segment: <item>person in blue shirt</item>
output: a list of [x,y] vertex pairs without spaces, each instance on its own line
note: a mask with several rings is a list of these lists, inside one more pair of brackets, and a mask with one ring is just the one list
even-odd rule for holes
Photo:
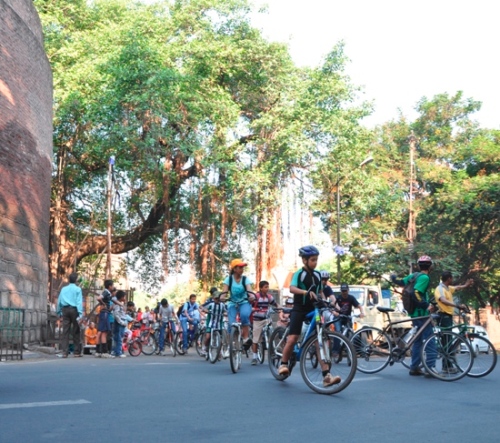
[[223,281],[223,292],[230,292],[230,297],[226,305],[228,313],[228,325],[229,333],[232,324],[236,322],[237,313],[239,312],[242,327],[241,332],[244,346],[251,346],[251,340],[249,336],[250,326],[250,316],[252,312],[252,307],[250,303],[254,300],[251,296],[249,300],[248,291],[252,291],[252,281],[247,277],[243,275],[243,271],[247,264],[242,259],[238,258],[231,261],[230,266],[230,275]]
[[179,318],[183,332],[183,349],[185,354],[189,353],[188,352],[188,324],[192,324],[193,328],[190,332],[193,337],[196,333],[199,321],[199,314],[198,312],[199,306],[196,302],[196,294],[190,294],[189,301],[184,304],[180,318]]
[[58,299],[57,312],[62,319],[63,330],[62,333],[62,357],[67,359],[69,352],[69,341],[70,327],[72,331],[74,350],[74,357],[82,357],[80,333],[80,326],[79,321],[83,314],[82,289],[76,285],[78,277],[78,273],[71,273],[69,276],[69,284],[61,289]]

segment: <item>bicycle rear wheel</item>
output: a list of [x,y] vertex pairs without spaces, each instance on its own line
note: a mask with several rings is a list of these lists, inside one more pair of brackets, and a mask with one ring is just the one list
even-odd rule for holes
[[239,329],[237,327],[233,326],[231,330],[229,342],[230,364],[231,369],[233,373],[237,373],[241,367],[242,353],[242,349],[241,345]]
[[[338,384],[327,386],[324,385],[324,379],[322,371],[322,365],[317,363],[313,364],[312,359],[307,357],[313,353],[318,357],[317,348],[319,344],[317,335],[310,337],[303,346],[300,361],[300,366],[301,374],[307,386],[314,391],[320,394],[330,395],[338,393],[343,390],[350,384],[354,377],[356,372],[356,357],[354,348],[348,339],[343,335],[337,332],[325,331],[322,334],[322,344],[325,361],[328,369],[332,376],[339,376],[341,380]],[[344,358],[336,363],[332,358],[332,351],[334,344],[334,340],[340,343],[340,347],[343,351]]]
[[[464,337],[450,331],[440,331],[431,335],[423,344],[421,357],[425,370],[434,377],[444,381],[455,381],[460,379],[466,375],[472,367],[473,361],[473,352],[468,342]],[[439,363],[442,366],[441,371],[438,367]]]
[[130,355],[136,357],[140,355],[142,351],[142,346],[139,340],[134,340],[128,343],[128,350]]
[[153,335],[148,331],[146,337],[146,334],[141,335],[141,337],[142,353],[146,355],[151,355],[155,352],[157,348],[157,344],[155,339]]
[[268,360],[268,364],[273,377],[280,381],[284,380],[288,377],[278,374],[278,370],[280,365],[283,352],[286,342],[287,331],[284,327],[278,326],[273,332],[270,337],[269,341]]
[[220,352],[221,352],[222,344],[221,334],[219,330],[212,330],[211,335],[208,352],[209,361],[213,364],[217,362]]
[[351,340],[357,359],[357,368],[360,372],[367,373],[375,373],[382,370],[389,364],[392,350],[392,346],[388,336],[380,329],[372,327],[366,327],[359,330],[352,336]]
[[497,361],[497,354],[495,348],[489,340],[477,334],[469,334],[468,336],[470,344],[474,354],[473,357],[473,364],[467,375],[471,377],[477,378],[485,376],[492,372],[496,365]]

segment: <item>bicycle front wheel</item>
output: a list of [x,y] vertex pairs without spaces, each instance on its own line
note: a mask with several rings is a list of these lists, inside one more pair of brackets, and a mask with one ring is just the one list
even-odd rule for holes
[[146,337],[145,335],[141,336],[142,352],[142,353],[146,355],[150,355],[154,354],[157,348],[157,344],[155,339],[153,335],[152,334],[148,332]]
[[174,356],[175,358],[177,351],[176,352],[175,342],[175,336],[172,330],[169,327],[167,337],[167,342],[165,343],[165,347],[168,347],[173,358]]
[[138,340],[134,340],[128,344],[128,350],[130,355],[136,357],[140,355],[142,351],[142,347],[141,343]]
[[286,342],[286,329],[280,326],[275,329],[271,335],[269,340],[268,361],[269,367],[273,377],[280,381],[284,380],[288,377],[278,374],[278,370],[281,363],[281,359]]
[[[445,381],[455,381],[460,379],[466,375],[472,367],[473,361],[473,352],[468,342],[464,337],[450,331],[440,331],[431,335],[423,344],[421,357],[425,370],[436,378]],[[437,367],[441,364],[441,368]]]
[[184,332],[180,331],[175,334],[175,339],[174,344],[177,354],[182,355],[184,355],[185,354],[185,350],[183,348],[183,333]]
[[485,376],[492,372],[496,365],[497,361],[497,354],[495,348],[489,340],[477,334],[469,334],[468,336],[470,345],[474,354],[473,357],[473,364],[467,375],[471,377],[477,378]]
[[211,337],[208,351],[208,355],[209,359],[212,364],[216,363],[218,360],[219,355],[221,351],[222,345],[222,341],[220,331],[216,330],[215,330],[211,332]]
[[[322,345],[320,345],[317,336],[312,336],[307,340],[302,349],[300,361],[300,366],[301,374],[307,386],[314,391],[320,394],[330,395],[338,393],[345,389],[352,381],[356,372],[356,356],[354,348],[349,340],[343,335],[337,332],[325,331],[322,334]],[[325,380],[322,373],[325,366],[333,377],[340,377],[340,382],[329,386],[325,385]],[[340,344],[340,349],[342,349],[344,358],[339,361],[332,360],[332,351],[335,343]],[[312,359],[307,357],[315,353],[319,364],[313,364]],[[320,361],[319,346],[322,346],[324,358],[323,362]]]
[[229,342],[230,364],[231,369],[233,373],[237,373],[241,367],[242,353],[242,349],[240,340],[240,336],[239,329],[233,326],[231,330]]
[[357,368],[360,372],[372,374],[383,370],[389,364],[392,350],[392,346],[388,336],[380,329],[372,327],[366,327],[359,330],[350,338],[357,358]]

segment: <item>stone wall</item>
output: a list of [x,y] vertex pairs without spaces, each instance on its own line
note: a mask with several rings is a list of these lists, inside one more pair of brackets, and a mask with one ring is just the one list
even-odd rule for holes
[[0,307],[26,308],[25,325],[25,342],[35,342],[41,340],[41,330],[47,318],[49,220],[52,143],[52,75],[49,62],[44,51],[40,20],[31,0],[0,0]]

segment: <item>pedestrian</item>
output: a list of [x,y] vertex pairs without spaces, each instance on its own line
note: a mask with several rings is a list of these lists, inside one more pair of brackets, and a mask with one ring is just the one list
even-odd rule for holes
[[[440,285],[435,289],[434,297],[437,303],[439,317],[439,326],[446,330],[450,330],[453,326],[453,317],[454,309],[456,308],[464,310],[468,308],[462,304],[456,304],[454,300],[454,295],[456,291],[467,288],[472,285],[473,281],[472,279],[467,280],[465,284],[462,285],[452,286],[453,276],[449,270],[442,273]],[[451,362],[443,361],[442,363],[443,367],[442,368],[443,372],[452,373],[456,373],[457,369],[452,366]],[[447,347],[447,342],[443,343],[445,350]]]
[[97,337],[97,341],[95,357],[110,357],[108,350],[108,336],[111,332],[110,316],[112,299],[112,292],[114,289],[114,285],[113,280],[105,280],[104,284],[105,288],[101,295],[97,299],[100,306],[97,328],[98,332]]
[[69,340],[70,328],[72,328],[72,332],[74,351],[74,357],[82,357],[81,341],[80,336],[80,326],[79,321],[83,314],[82,289],[76,285],[78,277],[78,273],[71,273],[69,276],[69,284],[61,289],[58,299],[57,310],[58,314],[62,319],[62,357],[67,359],[69,352]]
[[94,322],[90,322],[89,326],[86,328],[85,333],[85,343],[86,345],[95,346],[97,342],[97,329]]
[[[431,257],[424,255],[418,259],[418,264],[420,272],[411,274],[399,281],[396,275],[391,275],[391,279],[393,283],[402,287],[406,286],[412,277],[416,277],[414,286],[416,301],[416,308],[410,317],[415,319],[411,323],[419,330],[426,321],[425,317],[421,319],[416,318],[426,316],[435,311],[428,290],[430,282],[429,273],[433,264]],[[411,359],[409,375],[414,376],[421,376],[432,377],[431,375],[424,372],[420,369],[421,359],[421,351],[423,343],[433,332],[433,327],[430,323],[419,337],[413,344],[411,352]],[[428,346],[427,361],[427,366],[434,369],[437,356],[434,341]]]
[[115,300],[113,306],[113,315],[114,319],[113,332],[113,357],[127,357],[123,352],[123,338],[126,326],[128,324],[126,316],[127,316],[125,306],[125,292],[119,289],[116,293]]

